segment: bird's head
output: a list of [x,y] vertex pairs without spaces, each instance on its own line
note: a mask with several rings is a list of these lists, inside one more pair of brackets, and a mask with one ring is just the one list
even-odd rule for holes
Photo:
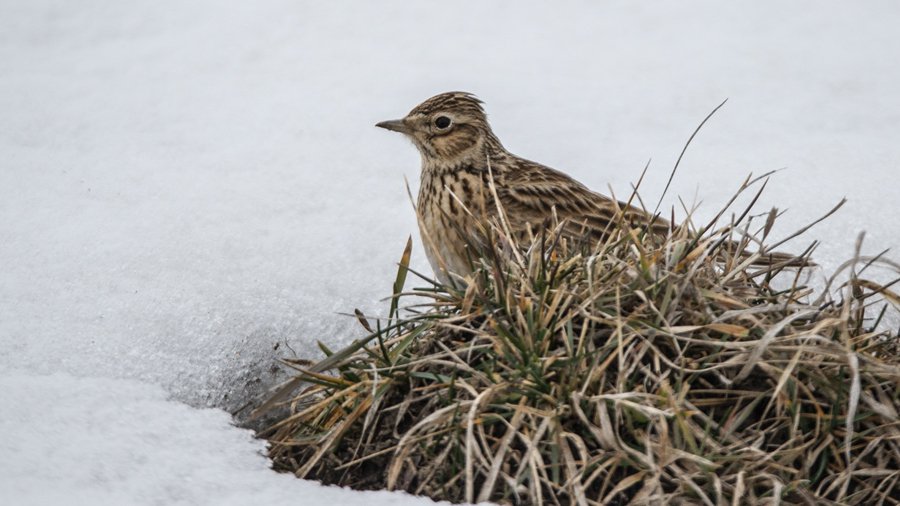
[[405,134],[416,146],[422,156],[424,168],[470,165],[478,167],[485,165],[486,156],[491,149],[503,149],[492,132],[480,100],[471,94],[463,92],[449,92],[432,97],[414,108],[408,115],[401,119],[380,122],[376,126]]

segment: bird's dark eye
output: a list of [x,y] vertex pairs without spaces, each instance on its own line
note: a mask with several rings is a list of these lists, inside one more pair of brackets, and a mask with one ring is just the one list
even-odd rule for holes
[[440,116],[434,120],[435,126],[439,129],[445,129],[449,127],[451,123],[451,121],[448,117],[444,116]]

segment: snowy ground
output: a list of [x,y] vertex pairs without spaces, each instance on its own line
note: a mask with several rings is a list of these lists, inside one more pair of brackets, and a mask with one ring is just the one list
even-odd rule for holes
[[[684,159],[664,205],[702,199],[701,216],[711,216],[747,175],[787,167],[771,181],[758,209],[790,208],[775,231],[781,237],[818,217],[846,195],[846,208],[786,248],[799,251],[815,237],[825,242],[815,256],[828,272],[851,255],[857,233],[867,230],[866,252],[900,246],[895,194],[900,186],[900,7],[890,0],[851,4],[814,2],[672,3],[507,3],[368,2],[230,2],[8,0],[0,4],[0,481],[2,504],[423,504],[431,502],[397,494],[365,494],[322,487],[271,472],[250,432],[234,428],[226,411],[238,407],[273,381],[273,358],[290,354],[313,355],[316,338],[337,347],[362,334],[353,321],[335,314],[355,309],[378,313],[408,234],[418,238],[402,175],[417,183],[418,154],[402,137],[372,127],[378,121],[400,117],[419,102],[441,91],[468,90],[484,99],[495,131],[511,151],[567,172],[594,189],[624,195],[652,157],[641,195],[655,203],[684,142],[705,115],[727,97],[730,101],[706,124]],[[421,249],[415,250],[414,264],[427,270]]]

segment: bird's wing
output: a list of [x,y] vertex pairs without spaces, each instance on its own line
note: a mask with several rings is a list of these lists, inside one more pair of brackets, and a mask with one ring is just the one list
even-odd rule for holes
[[[551,215],[554,206],[559,220],[569,220],[564,234],[579,241],[588,232],[594,240],[603,240],[620,219],[633,227],[649,227],[653,234],[666,237],[671,229],[669,221],[653,215],[641,209],[594,192],[565,174],[533,162],[517,158],[513,161],[494,165],[503,168],[494,174],[497,195],[514,234],[527,235],[526,230],[531,229],[534,233]],[[809,260],[781,252],[770,252],[755,261],[755,265],[778,265],[792,267],[816,265]],[[720,259],[737,253],[738,243],[726,243],[718,254]],[[740,251],[740,258],[750,258],[751,251]]]
[[668,230],[669,222],[661,218],[654,217],[641,209],[591,191],[582,184],[563,173],[536,163],[518,158],[514,163],[505,164],[510,168],[496,175],[498,197],[510,221],[512,229],[521,230],[529,226],[535,227],[551,216],[551,208],[555,206],[558,219],[568,219],[574,227],[582,228],[586,226],[601,235],[615,226],[614,222],[623,219],[634,226],[645,226],[652,221],[652,231],[664,235]]

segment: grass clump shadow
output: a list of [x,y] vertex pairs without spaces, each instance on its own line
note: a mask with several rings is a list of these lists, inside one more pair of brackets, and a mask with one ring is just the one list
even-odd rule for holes
[[[365,490],[402,490],[452,502],[552,505],[647,504],[731,505],[794,504],[900,504],[900,363],[897,331],[882,324],[886,310],[900,308],[898,294],[860,275],[875,263],[899,273],[900,265],[881,257],[862,257],[858,249],[818,296],[801,284],[812,264],[807,261],[814,245],[798,258],[770,253],[764,245],[778,212],[765,213],[756,233],[748,210],[726,227],[709,226],[694,230],[690,218],[663,238],[620,222],[597,245],[565,234],[572,224],[550,222],[528,238],[508,236],[500,224],[486,224],[488,247],[472,260],[473,274],[442,285],[423,277],[429,286],[405,292],[411,242],[402,258],[387,319],[355,315],[370,335],[335,353],[320,343],[325,360],[285,360],[296,376],[257,411],[288,405],[287,415],[265,432],[276,469],[304,478]],[[410,296],[429,301],[401,310],[400,299]],[[836,286],[841,273],[848,281]]]

